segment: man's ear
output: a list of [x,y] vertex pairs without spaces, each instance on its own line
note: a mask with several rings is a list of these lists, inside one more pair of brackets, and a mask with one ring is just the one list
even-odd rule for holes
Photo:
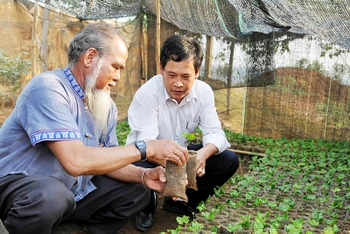
[[99,55],[98,51],[94,48],[89,48],[86,52],[84,56],[84,64],[86,67],[90,67],[94,63],[94,59],[98,57]]
[[161,73],[163,76],[164,69],[161,63],[159,63],[160,74]]
[[196,79],[199,77],[200,71],[200,67],[195,75]]

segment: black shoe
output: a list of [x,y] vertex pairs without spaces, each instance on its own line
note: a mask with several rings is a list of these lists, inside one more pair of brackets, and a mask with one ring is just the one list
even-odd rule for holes
[[198,211],[194,209],[185,202],[183,201],[175,201],[170,197],[164,197],[163,207],[163,211],[164,210],[175,213],[188,216],[192,219],[195,219],[198,212]]
[[153,217],[156,211],[157,205],[157,196],[155,192],[153,190],[151,193],[151,197],[150,202],[146,208],[135,217],[135,220],[134,227],[138,230],[142,232],[146,232],[152,227],[153,221]]

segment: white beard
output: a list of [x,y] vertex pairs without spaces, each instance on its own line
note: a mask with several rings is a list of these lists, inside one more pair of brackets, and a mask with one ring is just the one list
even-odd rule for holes
[[96,88],[96,81],[100,71],[102,65],[103,59],[99,59],[99,60],[96,66],[88,76],[87,74],[85,89],[85,99],[91,115],[94,121],[94,133],[97,138],[106,133],[109,113],[110,109],[110,91],[102,90]]

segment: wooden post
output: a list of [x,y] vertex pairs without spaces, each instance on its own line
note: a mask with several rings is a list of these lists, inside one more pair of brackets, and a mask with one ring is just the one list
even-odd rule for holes
[[148,79],[148,44],[147,31],[146,29],[142,29],[142,34],[141,47],[141,57],[142,61],[141,62],[142,68],[142,72],[141,83],[143,83],[147,81]]
[[148,40],[148,34],[146,26],[145,28],[145,23],[144,21],[146,20],[144,14],[142,14],[141,27],[142,34],[141,35],[142,40],[141,41],[141,46],[142,60],[141,64],[142,64],[142,77],[143,82],[141,81],[142,84],[148,80]]
[[332,78],[329,78],[330,82],[329,84],[328,95],[327,106],[326,111],[326,115],[324,127],[324,136],[323,136],[325,140],[327,137],[327,130],[328,118],[329,112],[330,100],[331,94],[332,82]]
[[157,0],[156,11],[157,9],[157,14],[156,31],[156,74],[159,74],[160,70],[159,66],[160,60],[160,28],[161,20],[160,14],[161,16],[160,7],[160,0]]
[[213,38],[212,36],[206,36],[206,47],[205,62],[204,75],[203,79],[204,81],[209,79],[210,77],[211,79],[211,68],[212,56]]
[[230,101],[232,80],[231,81],[232,75],[233,66],[234,60],[234,56],[235,42],[233,38],[231,41],[230,52],[229,65],[227,77],[227,110],[226,110],[228,115],[230,111]]
[[49,28],[50,6],[50,1],[52,0],[46,0],[45,3],[43,18],[42,27],[42,38],[41,49],[42,67],[42,71],[47,71],[48,69],[48,34]]
[[36,34],[37,24],[38,6],[38,2],[35,1],[34,6],[34,12],[33,21],[32,30],[31,47],[31,51],[32,69],[32,77],[36,75]]

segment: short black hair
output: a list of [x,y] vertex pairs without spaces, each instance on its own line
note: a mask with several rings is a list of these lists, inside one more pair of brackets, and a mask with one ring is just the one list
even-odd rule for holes
[[163,68],[164,68],[169,60],[173,61],[178,62],[188,59],[193,59],[194,66],[196,74],[198,72],[200,67],[203,60],[203,51],[199,42],[193,38],[187,37],[182,35],[174,34],[166,39],[163,44],[161,51],[160,57],[160,61]]

